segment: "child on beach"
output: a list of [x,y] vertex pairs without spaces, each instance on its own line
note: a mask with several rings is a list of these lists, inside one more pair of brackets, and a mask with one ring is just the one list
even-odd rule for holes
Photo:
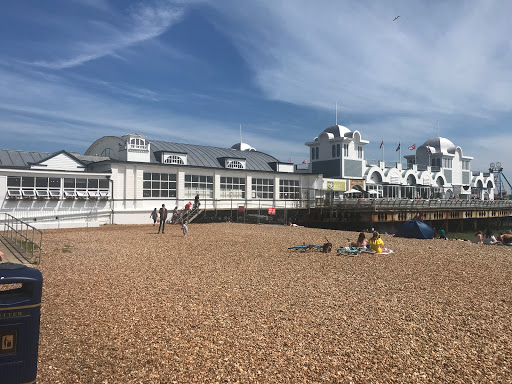
[[373,234],[372,238],[368,239],[370,240],[368,241],[372,249],[377,253],[382,253],[382,248],[384,245],[383,241],[377,231],[374,231]]
[[368,242],[366,239],[365,234],[364,232],[361,232],[358,237],[357,241],[354,243],[353,241],[351,244],[352,247],[355,247],[362,248],[367,246]]
[[185,222],[184,220],[181,224],[184,237],[186,237],[188,233],[188,228],[186,220]]
[[483,242],[482,232],[480,231],[478,231],[475,235],[473,240],[472,242],[476,244],[482,244]]

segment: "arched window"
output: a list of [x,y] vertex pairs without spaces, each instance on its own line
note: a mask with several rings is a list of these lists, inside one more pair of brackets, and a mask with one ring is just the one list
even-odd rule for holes
[[244,168],[243,164],[239,161],[235,160],[232,160],[227,162],[226,168],[239,169],[244,169]]
[[164,163],[169,164],[175,164],[184,165],[184,161],[178,156],[174,155],[171,155],[166,158],[165,157]]

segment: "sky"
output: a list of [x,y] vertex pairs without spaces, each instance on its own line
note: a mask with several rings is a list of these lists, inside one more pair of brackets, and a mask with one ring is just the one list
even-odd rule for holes
[[512,2],[471,0],[435,1],[391,1],[227,0],[137,0],[4,0],[0,14],[0,149],[46,152],[65,150],[82,153],[101,136],[121,136],[128,133],[140,133],[151,139],[228,148],[240,141],[240,126],[244,142],[283,161],[299,163],[310,156],[306,145],[336,121],[370,141],[365,148],[365,159],[399,161],[398,143],[403,157],[413,153],[406,148],[440,135],[461,147],[464,155],[473,157],[472,170],[487,171],[490,162],[502,162],[505,175],[512,174],[512,23]]

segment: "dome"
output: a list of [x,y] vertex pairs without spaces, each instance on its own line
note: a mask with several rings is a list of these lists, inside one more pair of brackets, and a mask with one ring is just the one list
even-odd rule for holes
[[325,129],[323,132],[327,133],[331,133],[335,138],[338,137],[350,136],[351,132],[347,127],[339,125],[335,125]]
[[231,148],[232,149],[243,151],[255,151],[257,150],[249,145],[249,144],[241,142],[233,145]]
[[449,140],[445,138],[440,137],[436,137],[428,140],[422,146],[434,148],[435,152],[444,153],[453,153],[455,148],[455,145]]

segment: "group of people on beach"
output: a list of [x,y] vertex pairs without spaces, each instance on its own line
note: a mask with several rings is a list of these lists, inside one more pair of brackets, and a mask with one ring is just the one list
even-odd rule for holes
[[[197,193],[195,197],[193,207],[191,202],[187,203],[182,211],[179,211],[176,205],[173,211],[169,224],[175,224],[179,223],[181,225],[184,237],[188,235],[188,228],[187,221],[184,217],[188,211],[192,208],[194,210],[199,208],[201,206],[199,193]],[[149,217],[153,219],[153,225],[154,227],[158,221],[159,223],[159,228],[157,233],[165,233],[165,224],[167,221],[168,214],[164,203],[158,211],[156,207],[151,213]]]
[[[165,232],[165,226],[168,215],[168,211],[163,203],[162,206],[158,211],[155,207],[150,216],[154,222],[153,226],[155,226],[159,218],[159,228],[157,234],[161,233],[164,234]],[[180,220],[180,225],[181,223],[182,231],[185,238],[188,233],[188,226],[186,220]],[[173,212],[173,217],[178,214],[177,208],[176,206]],[[175,223],[174,221],[170,223]]]
[[483,234],[479,230],[474,237],[472,243],[478,244],[495,245],[512,245],[512,233],[501,233],[497,239],[489,228]]
[[366,240],[366,235],[364,231],[360,233],[356,242],[350,243],[351,247],[362,248],[369,248],[373,250],[377,253],[383,253],[389,251],[384,247],[384,243],[378,231],[373,231],[372,235],[373,236]]

